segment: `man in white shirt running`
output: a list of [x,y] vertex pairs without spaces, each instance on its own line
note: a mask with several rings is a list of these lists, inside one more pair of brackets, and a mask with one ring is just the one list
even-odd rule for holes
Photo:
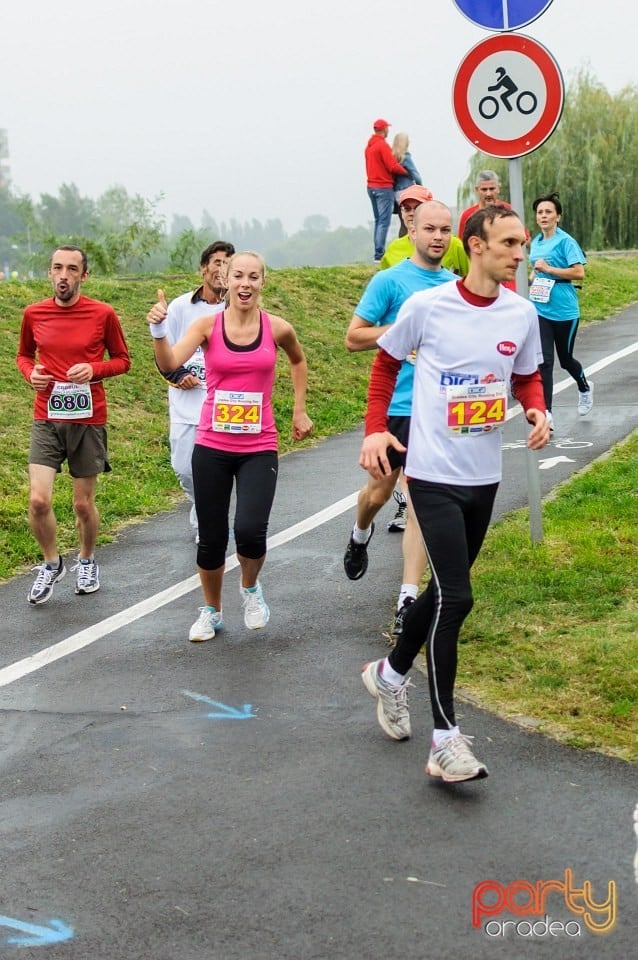
[[390,399],[403,358],[416,350],[414,389],[409,444],[405,468],[411,500],[422,534],[432,577],[426,589],[408,608],[397,644],[388,657],[365,665],[362,676],[367,691],[377,699],[377,718],[382,729],[395,740],[407,739],[411,734],[406,677],[422,645],[426,646],[429,685],[434,727],[426,773],[450,782],[485,778],[488,768],[473,755],[469,739],[457,727],[454,706],[458,634],[473,605],[470,569],[481,548],[489,523],[501,473],[501,430],[506,418],[509,383],[531,426],[527,444],[532,450],[544,447],[550,438],[539,368],[542,356],[535,309],[527,300],[500,286],[503,280],[512,280],[524,256],[525,228],[512,209],[490,206],[476,212],[467,221],[463,241],[471,265],[466,278],[412,295],[402,307],[394,324],[381,335],[369,385],[366,433],[359,462],[376,480],[388,475],[392,468],[388,453],[404,450],[403,444],[387,429]]
[[[191,461],[196,431],[206,391],[203,353],[199,346],[195,353],[186,364],[175,371],[159,371],[169,384],[168,398],[169,406],[169,440],[171,452],[171,464],[183,490],[191,503],[189,521],[197,539],[198,522],[194,502],[194,492]],[[200,257],[200,267],[203,283],[196,290],[183,294],[167,304],[162,290],[158,290],[158,301],[147,314],[148,323],[156,323],[166,319],[168,340],[172,345],[180,339],[194,320],[223,310],[226,290],[226,266],[235,249],[231,242],[216,241],[205,248]]]

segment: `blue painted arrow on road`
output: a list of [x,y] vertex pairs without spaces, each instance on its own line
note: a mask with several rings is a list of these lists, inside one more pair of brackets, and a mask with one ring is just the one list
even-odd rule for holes
[[242,720],[255,718],[255,714],[252,713],[252,704],[244,704],[241,709],[236,708],[222,703],[200,694],[185,690],[183,690],[184,695],[215,708],[215,712],[211,712],[207,714],[208,718]]
[[21,946],[44,946],[65,941],[73,938],[75,931],[61,920],[55,918],[50,920],[48,925],[39,925],[0,915],[0,925],[19,931],[27,935],[23,937],[15,936],[7,939],[5,943]]

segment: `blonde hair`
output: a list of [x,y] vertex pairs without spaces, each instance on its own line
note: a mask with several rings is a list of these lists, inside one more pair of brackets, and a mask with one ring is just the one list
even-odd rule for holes
[[248,250],[243,251],[237,251],[231,256],[227,264],[227,273],[229,273],[232,268],[234,261],[238,258],[244,256],[249,256],[259,261],[261,274],[264,281],[266,277],[266,264],[264,258],[259,253]]
[[392,152],[399,163],[402,163],[409,146],[409,139],[407,134],[403,132],[399,132],[395,136],[393,140]]

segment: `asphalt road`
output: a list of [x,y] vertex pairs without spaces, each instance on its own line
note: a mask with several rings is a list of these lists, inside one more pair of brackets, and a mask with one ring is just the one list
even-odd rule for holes
[[[117,960],[382,960],[388,957],[520,958],[545,950],[559,958],[625,958],[633,955],[638,934],[632,815],[638,796],[637,766],[567,747],[463,703],[460,722],[491,771],[488,780],[448,787],[424,776],[430,730],[426,679],[416,671],[411,701],[414,738],[402,744],[388,740],[376,725],[374,705],[359,679],[362,664],[383,654],[401,569],[400,538],[384,530],[393,509],[386,506],[370,549],[370,569],[362,582],[350,583],[341,569],[356,491],[365,477],[356,464],[361,434],[355,431],[283,458],[271,530],[273,542],[262,579],[272,614],[267,630],[251,633],[243,627],[235,568],[227,574],[224,630],[210,643],[191,645],[186,638],[200,601],[185,507],[124,531],[118,541],[100,550],[102,589],[95,596],[75,597],[71,575],[57,587],[50,603],[34,609],[26,603],[30,574],[0,587],[4,631],[0,656],[2,872],[0,882],[0,956]],[[539,459],[543,494],[624,437],[638,424],[637,306],[612,321],[580,331],[577,352],[595,382],[595,410],[587,420],[576,415],[576,387],[557,370],[556,435]],[[496,513],[525,503],[526,454],[521,416],[505,427],[504,475]],[[9,943],[41,938],[39,946]],[[541,881],[555,881],[542,897]]]

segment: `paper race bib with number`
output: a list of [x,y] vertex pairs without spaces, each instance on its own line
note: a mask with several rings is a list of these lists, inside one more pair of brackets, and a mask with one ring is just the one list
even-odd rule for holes
[[205,367],[203,363],[199,363],[191,359],[185,366],[185,368],[189,374],[195,377],[199,380],[201,385],[205,385]]
[[262,418],[263,392],[242,392],[215,390],[212,420],[212,430],[219,432],[244,433],[256,434],[262,431]]
[[57,420],[66,419],[70,420],[87,419],[93,417],[93,409],[91,388],[89,383],[83,384],[56,381],[48,400],[48,418]]
[[551,291],[556,281],[551,278],[545,278],[535,277],[529,289],[529,299],[538,303],[545,303],[549,302]]
[[447,431],[455,436],[481,435],[501,427],[505,421],[507,406],[507,393],[504,381],[497,381],[492,383],[451,385],[446,388]]

